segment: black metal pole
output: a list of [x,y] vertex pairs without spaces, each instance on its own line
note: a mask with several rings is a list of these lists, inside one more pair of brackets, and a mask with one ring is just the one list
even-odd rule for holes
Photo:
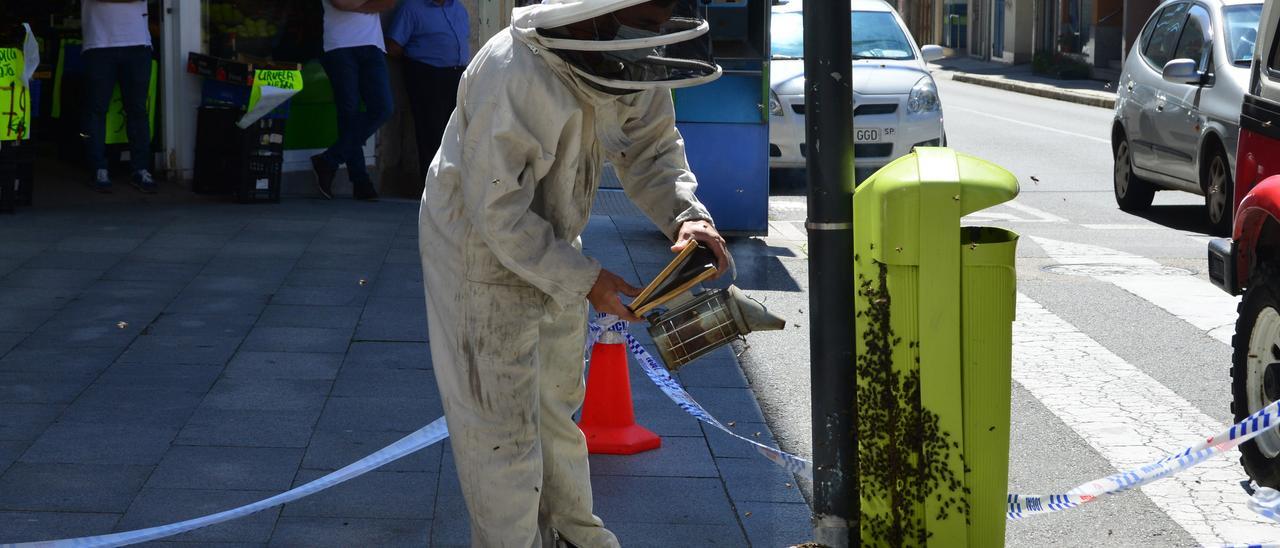
[[852,197],[855,180],[852,125],[851,50],[851,20],[848,0],[808,0],[804,7],[806,126],[808,188],[808,237],[810,254],[811,364],[812,427],[814,467],[814,541],[835,548],[859,545],[860,540],[856,434],[856,378],[855,374]]

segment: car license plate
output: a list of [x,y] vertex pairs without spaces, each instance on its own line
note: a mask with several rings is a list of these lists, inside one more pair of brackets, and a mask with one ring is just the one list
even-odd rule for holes
[[881,129],[855,129],[855,143],[873,143],[881,141]]

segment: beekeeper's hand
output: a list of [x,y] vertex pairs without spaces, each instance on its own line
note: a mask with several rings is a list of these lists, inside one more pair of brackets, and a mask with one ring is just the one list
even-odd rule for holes
[[731,262],[725,240],[718,232],[710,222],[703,220],[691,220],[683,223],[677,235],[675,244],[671,246],[671,251],[677,253],[684,249],[690,241],[695,240],[713,251],[717,260],[717,274],[712,279],[718,278],[730,269]]
[[587,299],[597,312],[614,315],[622,320],[630,322],[638,322],[643,320],[622,304],[619,293],[632,297],[639,295],[641,289],[632,286],[619,276],[607,270],[602,268],[594,284],[587,295]]

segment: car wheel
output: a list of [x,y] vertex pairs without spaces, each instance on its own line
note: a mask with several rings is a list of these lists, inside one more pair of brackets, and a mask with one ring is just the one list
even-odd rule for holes
[[[1280,283],[1277,271],[1266,265],[1260,265],[1241,301],[1233,342],[1232,379],[1232,412],[1237,423],[1280,397],[1280,301],[1275,284]],[[1239,446],[1242,465],[1248,476],[1260,485],[1280,489],[1280,432],[1271,430]]]
[[1115,199],[1120,209],[1126,211],[1139,211],[1147,209],[1153,201],[1155,189],[1151,184],[1137,177],[1133,172],[1132,157],[1130,146],[1126,137],[1115,148],[1113,179]]
[[1234,209],[1234,183],[1225,154],[1219,149],[1212,157],[1202,175],[1203,179],[1202,184],[1205,189],[1205,201],[1212,234],[1219,236],[1227,236],[1231,234]]

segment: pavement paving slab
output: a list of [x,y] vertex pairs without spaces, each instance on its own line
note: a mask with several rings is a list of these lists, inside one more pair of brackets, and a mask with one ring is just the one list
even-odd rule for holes
[[175,441],[175,445],[231,447],[306,448],[310,442],[312,434],[310,429],[315,425],[320,413],[319,409],[265,411],[256,409],[222,409],[210,407],[200,407],[191,414]]
[[[283,516],[342,517],[392,519],[417,519],[432,515],[438,481],[438,472],[374,471],[314,495],[286,505],[283,510]],[[298,473],[294,487],[298,486],[326,475],[328,471],[302,470]]]
[[157,465],[169,449],[178,429],[173,427],[138,425],[81,423],[60,421],[53,424],[23,453],[19,460],[23,463],[119,465]]
[[7,511],[36,511],[104,513],[124,513],[135,496],[155,467],[146,465],[47,463],[25,463],[19,462],[10,466],[0,478],[0,509]]
[[33,542],[61,538],[72,538],[102,534],[103,531],[110,531],[119,520],[122,514],[75,512],[38,512],[0,511],[0,521],[5,527],[2,538],[6,542]]
[[147,480],[147,487],[162,489],[215,489],[284,491],[291,487],[293,473],[297,471],[302,455],[301,449],[287,448],[218,447],[178,446],[170,449]]
[[[316,430],[309,441],[302,465],[304,469],[313,470],[330,471],[342,468],[402,438],[404,434],[399,432],[351,430]],[[444,449],[440,443],[386,465],[378,470],[393,472],[438,472],[441,468]]]
[[273,352],[318,352],[341,353],[345,352],[350,343],[352,332],[351,328],[291,327],[258,326],[254,328],[243,341],[240,348],[246,351]]
[[296,352],[261,352],[240,350],[236,352],[222,374],[227,378],[272,379],[314,379],[333,380],[342,366],[343,355],[334,353]]
[[37,438],[55,421],[65,408],[65,404],[6,403],[0,403],[0,440],[7,441],[30,441]]
[[431,520],[412,519],[369,519],[345,517],[312,517],[284,515],[277,522],[268,547],[360,546],[376,546],[386,548],[417,548],[430,543],[432,524]]

